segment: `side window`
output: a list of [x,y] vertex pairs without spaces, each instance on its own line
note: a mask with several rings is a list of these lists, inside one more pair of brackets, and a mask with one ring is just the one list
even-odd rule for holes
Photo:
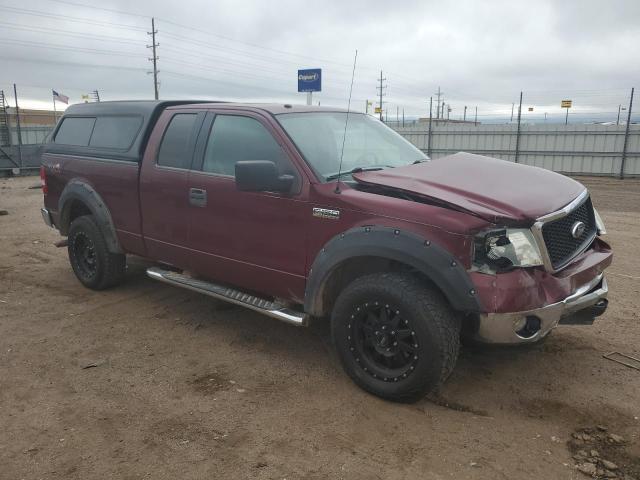
[[197,115],[198,114],[177,114],[173,116],[164,134],[159,150],[157,161],[158,165],[179,168],[189,169],[191,166],[191,157],[189,154],[189,143],[193,130]]
[[142,118],[135,116],[107,116],[103,117],[98,117],[90,141],[89,146],[99,148],[104,148],[125,150],[130,147],[138,133],[142,122]]
[[69,117],[64,118],[55,136],[54,143],[59,144],[81,146],[88,146],[89,142],[94,126],[96,119],[92,117]]
[[265,160],[274,161],[280,170],[286,169],[288,165],[285,154],[271,134],[262,124],[253,118],[227,115],[217,115],[207,142],[202,171],[234,176],[235,172],[235,163],[239,161],[254,160]]

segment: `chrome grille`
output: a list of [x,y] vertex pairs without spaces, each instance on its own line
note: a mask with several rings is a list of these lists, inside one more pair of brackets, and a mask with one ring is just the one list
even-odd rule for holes
[[[569,212],[566,216],[544,223],[541,228],[544,241],[551,264],[554,270],[558,270],[566,265],[577,255],[589,246],[595,237],[597,230],[591,199],[588,196],[585,201]],[[583,222],[585,225],[584,231],[575,239],[572,233],[572,229],[576,222]]]

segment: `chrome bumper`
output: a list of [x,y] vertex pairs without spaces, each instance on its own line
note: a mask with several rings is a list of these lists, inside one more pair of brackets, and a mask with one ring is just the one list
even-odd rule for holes
[[604,313],[607,303],[606,299],[608,292],[606,279],[601,273],[589,283],[579,288],[571,295],[559,302],[536,309],[518,312],[479,314],[479,324],[475,339],[483,343],[504,344],[516,344],[536,342],[545,336],[560,323],[564,323],[579,324],[591,323],[594,317]]
[[52,227],[54,226],[51,215],[47,208],[41,208],[41,213],[44,221],[47,226]]

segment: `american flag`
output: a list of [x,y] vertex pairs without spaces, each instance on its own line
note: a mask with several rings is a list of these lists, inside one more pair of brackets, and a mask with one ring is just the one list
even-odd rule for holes
[[70,97],[61,94],[54,90],[52,90],[53,96],[54,99],[66,104],[68,104],[69,98]]

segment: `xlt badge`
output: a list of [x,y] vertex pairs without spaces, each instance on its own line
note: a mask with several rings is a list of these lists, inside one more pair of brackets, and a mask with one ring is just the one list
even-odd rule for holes
[[336,210],[321,208],[313,207],[313,216],[315,217],[327,219],[332,219],[336,220],[340,218],[340,211]]

